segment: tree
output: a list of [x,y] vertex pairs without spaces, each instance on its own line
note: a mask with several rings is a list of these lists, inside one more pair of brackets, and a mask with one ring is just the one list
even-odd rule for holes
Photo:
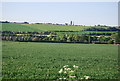
[[114,40],[110,40],[109,39],[108,44],[114,44]]
[[92,41],[97,41],[97,37],[95,36],[94,35],[92,39],[94,40]]
[[72,34],[68,35],[67,40],[69,42],[75,41],[74,40],[73,36],[75,35]]
[[87,42],[88,40],[88,36],[84,35],[79,36],[81,37],[80,41],[83,42]]
[[40,39],[38,37],[34,37],[33,36],[32,41],[36,42]]
[[24,24],[30,24],[28,22],[24,22]]
[[102,42],[100,43],[105,42],[105,37],[104,36],[100,36],[99,39],[99,41]]
[[97,26],[101,26],[99,23]]
[[26,35],[24,38],[24,41],[28,41],[28,37]]
[[120,43],[120,31],[118,31],[118,32],[111,35],[112,39],[113,39],[115,44]]
[[53,36],[52,41],[56,41],[56,37],[54,37]]
[[78,35],[74,35],[73,38],[74,38],[74,42],[79,42],[80,40],[80,36]]
[[65,23],[65,25],[68,25],[68,23]]
[[62,36],[60,36],[60,41],[62,42],[66,42],[67,41],[67,37],[64,35]]
[[56,38],[56,41],[60,41],[60,37],[58,35]]

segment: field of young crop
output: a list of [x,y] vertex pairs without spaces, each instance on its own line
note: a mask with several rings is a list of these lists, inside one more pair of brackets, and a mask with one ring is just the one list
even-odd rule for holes
[[41,32],[41,30],[35,29],[37,28],[27,26],[22,24],[12,23],[2,23],[2,30],[5,31],[12,31],[17,32],[21,31],[25,32],[28,31],[32,32],[36,31],[37,32]]
[[55,32],[59,35],[64,34],[90,34],[94,33],[103,34],[103,33],[108,34],[109,33],[110,34],[117,33],[117,31],[81,31],[79,32]]
[[66,65],[70,66],[77,65],[73,67],[75,67],[78,68],[76,72],[75,73],[75,79],[80,79],[85,76],[88,78],[89,75],[90,79],[116,79],[118,76],[118,71],[117,69],[118,65],[117,60],[118,62],[118,47],[117,45],[113,45],[95,44],[81,44],[55,43],[51,43],[31,42],[13,42],[3,41],[2,46],[2,65],[3,63],[2,69],[3,75],[3,79],[58,79],[62,77],[60,76],[66,76],[59,73],[62,71],[59,69],[64,68],[62,67]]
[[2,30],[5,31],[16,31],[14,32],[18,31],[22,31],[27,32],[25,31],[35,32],[48,31],[79,31],[85,29],[83,28],[88,28],[91,26],[71,26],[57,25],[53,25],[39,24],[25,24],[11,23],[2,23]]

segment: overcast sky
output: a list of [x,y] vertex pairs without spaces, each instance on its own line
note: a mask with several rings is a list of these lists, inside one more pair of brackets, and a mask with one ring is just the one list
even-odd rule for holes
[[116,2],[6,2],[2,3],[2,20],[12,21],[16,21],[23,22],[21,21],[36,22],[43,22],[60,23],[70,23],[70,21],[74,21],[74,24],[85,25],[94,25],[101,24],[106,25],[117,26],[118,24],[118,3]]

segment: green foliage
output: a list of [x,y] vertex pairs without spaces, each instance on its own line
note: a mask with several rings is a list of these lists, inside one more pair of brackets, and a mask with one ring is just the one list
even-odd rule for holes
[[32,41],[36,42],[40,40],[39,39],[38,37],[34,37],[33,36]]
[[[99,43],[102,43],[107,44],[109,40],[115,40],[117,45],[118,43],[119,45],[119,40],[120,36],[119,38],[118,33],[114,34],[111,36],[100,36],[92,35],[94,36],[88,35],[86,35],[82,34],[84,35],[74,34],[64,34],[66,33],[59,35],[58,35],[54,32],[40,32],[42,33],[34,32],[29,33],[25,32],[27,33],[22,32],[20,33],[16,32],[4,31],[2,32],[4,35],[2,35],[2,40],[13,41],[29,42],[31,41],[36,42],[41,42],[39,41],[47,42],[45,41],[49,42],[53,41],[51,42],[64,42],[79,43],[77,42],[82,43],[92,43],[96,41]],[[13,34],[14,32],[14,35],[11,35],[11,33]],[[9,32],[9,35],[5,35],[6,34],[8,34]]]
[[109,39],[108,44],[114,44],[114,40],[110,40]]
[[68,65],[72,66],[75,65],[79,66],[79,67],[76,73],[77,79],[81,79],[80,78],[88,75],[89,76],[93,79],[117,79],[118,75],[118,46],[116,45],[111,45],[89,44],[76,44],[56,43],[46,43],[20,42],[8,42],[3,41],[2,46],[2,65],[3,79],[59,79],[60,74],[58,72],[64,65]]
[[58,35],[65,34],[80,34],[78,35],[85,34],[93,34],[94,32],[94,34],[98,33],[99,34],[104,34],[102,33],[107,34],[117,33],[116,32],[116,31],[82,31],[78,32],[57,32]]
[[120,43],[120,31],[117,33],[112,34],[112,36],[111,36],[115,41],[115,43]]

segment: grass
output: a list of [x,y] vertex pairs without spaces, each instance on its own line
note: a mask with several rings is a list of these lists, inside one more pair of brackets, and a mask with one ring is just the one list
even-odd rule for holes
[[[79,31],[84,29],[85,28],[89,28],[91,26],[71,26],[57,25],[53,25],[39,24],[32,24],[28,26],[33,27],[39,30],[50,31]],[[29,24],[24,24],[27,25]]]
[[[98,33],[112,33],[110,34],[115,33],[117,32],[115,31],[96,31],[98,32],[94,31],[82,31],[79,30],[83,30],[87,28],[90,28],[90,26],[69,26],[57,25],[53,25],[39,24],[22,24],[18,23],[20,24],[16,23],[2,23],[2,30],[5,31],[11,31],[18,32],[19,31],[26,32],[30,31],[28,32],[38,32],[51,31],[81,31],[77,32],[57,32],[58,35],[65,34],[83,34]],[[96,27],[99,28],[101,27]],[[103,27],[106,28],[108,27]]]
[[57,25],[53,25],[39,24],[25,24],[11,23],[2,23],[2,30],[5,31],[22,31],[27,32],[25,31],[35,32],[48,31],[72,31],[70,30],[75,31],[79,31],[84,29],[85,28],[89,28],[89,26],[71,26]]
[[55,32],[59,35],[64,34],[88,34],[97,33],[101,34],[105,33],[108,34],[106,33],[114,34],[112,33],[117,33],[117,31],[82,31],[78,32]]
[[118,62],[118,46],[116,45],[108,45],[100,44],[102,45],[96,44],[76,44],[58,43],[50,43],[22,42],[11,42],[3,41],[2,46],[2,55],[3,59],[2,63],[3,65],[2,69],[3,75],[3,79],[58,79],[60,75],[59,75],[58,71],[65,65],[75,65],[79,66],[77,73],[77,79],[78,79],[82,76],[87,75],[91,77],[93,79],[116,79],[117,77],[118,71],[117,66],[118,68],[117,60]]
[[5,31],[12,31],[16,32],[21,31],[26,32],[27,31],[34,32],[35,31],[40,32],[42,31],[34,28],[35,27],[30,27],[26,25],[14,23],[2,23],[2,30]]

